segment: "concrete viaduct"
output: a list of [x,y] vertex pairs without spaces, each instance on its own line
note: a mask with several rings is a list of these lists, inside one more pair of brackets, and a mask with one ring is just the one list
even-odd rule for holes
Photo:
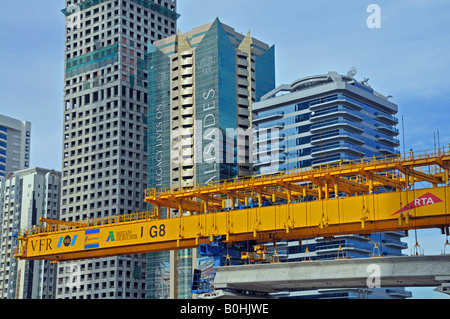
[[354,288],[403,287],[438,287],[434,290],[450,295],[450,255],[387,257],[356,259],[322,260],[286,263],[257,264],[216,268],[217,273],[214,282],[216,291],[197,296],[203,299],[240,297],[239,292],[249,291],[266,297],[271,293],[291,291],[325,289]]

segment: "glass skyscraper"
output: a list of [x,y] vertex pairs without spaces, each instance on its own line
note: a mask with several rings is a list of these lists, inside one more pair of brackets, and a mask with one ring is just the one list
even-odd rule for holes
[[[350,76],[342,76],[333,71],[326,74],[306,77],[278,87],[262,97],[261,101],[253,104],[252,110],[253,114],[254,141],[253,154],[255,173],[266,174],[335,162],[357,160],[365,157],[382,156],[397,156],[399,144],[396,114],[399,108],[387,98],[375,91],[366,83],[359,82]],[[337,236],[333,238],[314,238],[297,241],[286,241],[277,243],[277,253],[281,260],[288,261],[346,258],[356,258],[376,256],[395,256],[402,255],[402,250],[408,247],[402,242],[403,232],[375,233],[368,236],[359,235]],[[403,298],[412,296],[403,289],[386,289],[385,291],[365,290],[361,296],[361,292],[338,290],[334,292],[326,291],[317,291],[305,293],[292,293],[289,297],[302,298],[334,298],[385,297]]]
[[[148,188],[186,188],[197,184],[253,174],[250,163],[250,138],[245,138],[251,130],[251,105],[275,87],[274,48],[250,36],[250,32],[245,36],[217,20],[186,33],[179,33],[149,45],[147,50],[148,90]],[[168,252],[149,254],[147,265],[147,298],[171,297],[176,298],[189,298],[191,294],[192,269],[196,262],[195,251],[183,250],[170,255]],[[172,288],[167,290],[169,278],[164,282],[161,275],[154,275],[158,269],[166,269],[170,257]],[[162,211],[162,217],[177,216],[185,212],[171,211]],[[237,141],[241,136],[244,141],[239,147]]]
[[253,154],[257,160],[256,167],[259,173],[268,173],[339,161],[352,160],[373,156],[398,154],[399,142],[398,138],[399,132],[396,126],[399,120],[394,116],[397,112],[397,106],[368,86],[361,83],[348,76],[341,76],[334,72],[330,72],[325,75],[306,77],[298,80],[289,85],[282,85],[265,96],[262,101],[253,105],[253,125],[257,135],[258,147],[258,152]]

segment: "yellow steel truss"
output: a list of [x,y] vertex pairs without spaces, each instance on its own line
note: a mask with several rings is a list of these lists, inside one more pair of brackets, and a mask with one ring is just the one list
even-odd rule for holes
[[[267,241],[358,233],[367,233],[437,227],[446,229],[449,224],[449,208],[448,165],[450,161],[450,153],[447,149],[434,152],[411,153],[405,156],[362,159],[357,161],[336,163],[264,176],[255,176],[199,185],[186,189],[150,189],[145,191],[145,201],[155,206],[155,211],[148,213],[140,213],[83,221],[76,224],[55,222],[45,227],[39,226],[19,232],[19,244],[15,249],[15,256],[20,259],[43,259],[61,261],[189,248],[212,241],[218,236],[228,242],[250,240]],[[160,219],[162,207],[173,209],[168,219]],[[427,187],[418,189],[413,185],[418,182],[430,183]]]
[[430,182],[434,187],[448,183],[448,164],[450,160],[450,153],[440,149],[437,153],[428,151],[413,153],[403,157],[397,156],[390,156],[367,158],[355,161],[333,163],[319,166],[300,169],[268,175],[253,176],[249,178],[234,179],[198,185],[193,187],[183,188],[147,189],[145,195],[145,200],[157,207],[168,207],[177,210],[202,213],[222,210],[223,199],[247,199],[253,197],[261,202],[262,197],[280,198],[290,201],[294,199],[304,199],[309,195],[319,200],[327,199],[338,194],[345,194],[349,196],[368,194],[381,190],[388,191],[393,188],[401,189],[417,182]]

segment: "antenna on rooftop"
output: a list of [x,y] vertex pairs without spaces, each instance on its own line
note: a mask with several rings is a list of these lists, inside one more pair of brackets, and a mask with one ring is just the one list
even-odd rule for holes
[[353,67],[347,72],[347,76],[348,76],[353,78],[357,73],[357,71],[355,67]]
[[440,140],[439,129],[437,129],[437,137],[438,149],[440,149]]
[[402,117],[402,129],[403,141],[404,157],[406,157],[405,139],[405,134],[404,123],[403,114]]

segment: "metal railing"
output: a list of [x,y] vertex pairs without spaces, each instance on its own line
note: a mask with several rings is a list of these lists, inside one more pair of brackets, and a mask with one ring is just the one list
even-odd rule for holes
[[159,217],[156,211],[151,211],[147,212],[138,212],[129,214],[119,215],[104,217],[93,219],[89,219],[78,222],[78,225],[66,225],[52,224],[32,226],[32,227],[25,229],[18,229],[18,237],[25,237],[42,233],[47,233],[71,230],[72,229],[80,229],[100,226],[105,225],[109,225],[123,223],[128,223],[137,222],[145,220],[157,220]]
[[[327,174],[347,170],[355,170],[365,168],[371,166],[377,166],[388,165],[393,163],[397,163],[401,164],[407,162],[438,158],[444,156],[450,156],[450,146],[432,150],[419,151],[402,154],[396,154],[363,158],[355,160],[343,161],[303,168],[299,168],[267,175],[255,175],[248,177],[237,178],[200,184],[191,187],[173,188],[149,189],[145,190],[145,198],[173,195],[187,194],[194,192],[199,192],[210,189],[223,189],[238,186],[246,185],[250,183],[267,182],[277,180],[289,177],[298,177],[317,174]],[[432,168],[436,174],[438,169]],[[421,171],[425,171],[422,167]]]

